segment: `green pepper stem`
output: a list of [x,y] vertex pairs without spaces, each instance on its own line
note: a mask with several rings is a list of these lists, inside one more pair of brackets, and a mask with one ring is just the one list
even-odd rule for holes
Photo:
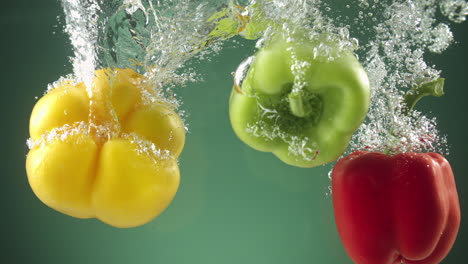
[[307,106],[309,105],[304,104],[304,99],[302,94],[299,90],[299,92],[292,92],[288,94],[290,109],[293,115],[294,115],[301,118],[305,117],[310,114],[310,110]]
[[443,88],[445,79],[440,77],[439,79],[416,86],[412,88],[405,94],[404,99],[404,104],[405,106],[403,112],[406,115],[411,111],[420,99],[424,97],[429,95],[439,97],[444,94]]

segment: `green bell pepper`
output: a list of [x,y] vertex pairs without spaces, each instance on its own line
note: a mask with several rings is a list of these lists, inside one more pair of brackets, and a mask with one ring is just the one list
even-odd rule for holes
[[291,165],[301,167],[313,167],[334,161],[346,150],[351,136],[364,120],[370,104],[370,89],[366,72],[350,50],[340,49],[330,36],[323,36],[318,40],[306,40],[300,37],[288,41],[279,35],[274,37],[252,57],[243,62],[236,72],[235,83],[230,98],[229,110],[232,127],[238,137],[249,146],[260,151],[271,152],[284,162]]

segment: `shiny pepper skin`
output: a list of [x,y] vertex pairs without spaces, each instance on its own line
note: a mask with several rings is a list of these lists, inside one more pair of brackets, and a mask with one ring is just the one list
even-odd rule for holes
[[449,163],[444,157],[435,153],[403,153],[390,156],[380,153],[360,151],[352,154],[338,161],[332,172],[332,192],[336,223],[340,237],[348,254],[356,264],[438,264],[446,256],[452,247],[456,238],[460,223],[460,210],[457,192],[453,173]]
[[[229,109],[231,124],[236,135],[247,145],[257,150],[272,153],[285,163],[293,166],[310,168],[334,161],[346,150],[352,135],[362,123],[367,113],[370,102],[370,89],[367,74],[353,53],[348,50],[339,51],[336,43],[326,40],[309,40],[298,34],[293,42],[276,35],[252,57],[243,62],[236,73],[235,83],[230,96]],[[273,136],[271,131],[278,131],[287,137],[304,140],[300,148],[309,151],[290,151],[294,148],[291,143],[281,137]],[[292,69],[297,68],[298,62],[308,66],[303,68],[303,86],[297,91],[293,88],[296,81],[296,76]],[[317,51],[321,46],[326,46],[333,60]],[[245,75],[243,79],[236,75]]]
[[83,83],[74,84],[70,81],[64,81],[41,98],[36,104],[32,112],[30,122],[30,140],[33,144],[27,157],[26,166],[28,178],[31,188],[40,200],[51,208],[68,215],[79,218],[97,218],[110,225],[117,227],[134,227],[147,223],[164,211],[175,196],[179,183],[179,171],[177,159],[183,149],[185,138],[185,128],[180,118],[167,104],[145,102],[144,94],[151,91],[142,82],[144,77],[130,69],[96,70],[91,99]]

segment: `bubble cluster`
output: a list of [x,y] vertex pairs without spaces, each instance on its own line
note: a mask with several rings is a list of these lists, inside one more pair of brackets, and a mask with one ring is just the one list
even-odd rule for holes
[[151,141],[147,140],[136,133],[132,133],[128,134],[124,133],[120,136],[124,139],[128,139],[131,143],[135,145],[135,148],[138,155],[142,155],[151,158],[155,164],[156,164],[162,160],[170,160],[173,156],[169,150],[160,148],[155,144]]
[[447,17],[452,21],[458,23],[464,22],[465,21],[467,16],[468,16],[468,2],[465,0],[442,0],[440,1],[439,2],[439,6],[443,15]]
[[408,89],[440,78],[440,71],[426,63],[424,56],[428,53],[442,53],[453,41],[453,36],[448,25],[435,19],[438,13],[437,0],[419,0],[417,1],[394,1],[390,4],[384,6],[383,13],[386,20],[373,26],[374,36],[360,51],[365,54],[363,63],[368,73],[372,89],[371,107],[365,123],[355,135],[351,150],[366,150],[391,153],[398,152],[421,152],[434,151],[447,154],[446,138],[437,131],[435,118],[430,118],[415,110],[406,114],[403,99]]
[[65,125],[51,130],[41,135],[41,138],[35,140],[30,137],[27,141],[27,145],[30,150],[37,147],[44,147],[51,142],[56,140],[65,141],[68,137],[79,134],[88,135],[88,130],[86,122],[78,122],[73,124],[65,124]]

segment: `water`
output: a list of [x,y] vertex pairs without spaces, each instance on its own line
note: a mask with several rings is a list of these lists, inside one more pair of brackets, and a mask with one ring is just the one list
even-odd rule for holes
[[[25,176],[19,184],[23,160],[6,167],[11,177],[6,177],[5,186],[9,186],[5,200],[14,200],[7,218],[12,250],[8,250],[19,262],[70,263],[90,263],[111,261],[115,263],[240,263],[305,263],[310,262],[329,263],[351,263],[343,249],[334,225],[331,198],[324,195],[330,182],[325,178],[330,166],[304,170],[285,165],[265,153],[258,153],[244,146],[231,132],[226,112],[228,91],[232,88],[219,80],[235,79],[229,76],[244,59],[254,54],[244,51],[253,49],[257,40],[245,41],[233,36],[230,41],[212,40],[208,48],[194,51],[186,55],[175,53],[174,62],[167,69],[175,67],[177,71],[161,70],[162,97],[178,102],[173,105],[187,111],[186,123],[189,127],[188,141],[180,162],[182,177],[181,187],[173,203],[164,214],[148,225],[130,230],[118,230],[110,228],[95,220],[73,219],[49,210],[38,201],[27,186]],[[387,40],[384,32],[377,32],[378,26],[390,19],[383,13],[398,11],[389,7],[390,1],[369,1],[365,4],[343,0],[339,1],[305,1],[308,12],[315,14],[307,20],[296,19],[303,26],[309,26],[320,32],[330,27],[345,40],[348,31],[349,42],[365,66],[373,83],[373,99],[371,112],[364,126],[355,135],[350,151],[371,147],[375,150],[386,150],[386,135],[390,134],[388,127],[401,127],[406,134],[409,121],[403,120],[398,111],[403,95],[411,86],[412,81],[405,86],[397,85],[403,74],[410,75],[415,69],[400,67],[400,74],[394,73],[398,61],[405,62],[397,54],[413,54],[418,46],[422,49],[423,55],[416,54],[433,70],[432,77],[436,78],[441,75],[438,65],[434,65],[428,58],[446,55],[447,49],[439,55],[417,43],[404,53],[394,46],[394,57],[381,50]],[[132,39],[130,31],[123,27],[116,42],[121,43],[115,48],[116,60],[107,48],[114,45],[103,43],[99,32],[93,68],[108,66],[121,67],[129,66],[145,74],[145,63],[135,64],[145,60],[144,48],[137,42],[150,43],[151,37],[138,37],[139,41]],[[454,105],[447,107],[448,126],[443,128],[455,133],[449,135],[453,154],[449,157],[456,174],[462,201],[466,167],[463,161],[465,142],[463,120],[457,113],[465,113],[462,101],[452,100]],[[108,2],[100,7],[97,29],[105,31],[105,18],[117,14],[126,14],[121,2],[109,7]],[[303,9],[293,10],[285,8],[289,1],[269,1],[267,9],[285,18],[295,12],[304,18]],[[465,263],[464,247],[467,236],[462,231],[447,263]],[[37,65],[26,63],[33,66],[18,65],[17,69],[29,69],[32,77],[29,83],[30,98],[42,92],[37,81]],[[206,18],[230,4],[225,1],[211,2],[199,1],[191,4],[205,4],[200,10]],[[441,3],[434,3],[435,14],[427,14],[436,20],[434,25],[445,24],[450,28],[456,23],[438,9]],[[421,123],[432,125],[423,129],[444,137],[436,131],[438,122],[430,122],[432,113],[424,112]],[[463,101],[463,81],[453,83],[452,98],[457,93]],[[168,29],[166,21],[176,19],[161,9],[162,23]],[[132,16],[138,16],[138,21],[147,21],[143,11],[137,8]],[[168,35],[193,34],[186,28],[177,32],[165,31]],[[74,70],[71,76],[62,79],[84,79],[79,71]],[[169,44],[163,49],[176,51],[184,45],[180,44]],[[209,32],[216,26],[203,20],[198,20]],[[215,77],[209,72],[211,63],[220,69]],[[30,248],[30,254],[16,254],[18,248]],[[203,45],[208,33],[201,33],[198,45]],[[34,48],[21,62],[33,60]],[[446,147],[438,147],[435,140],[432,149],[445,152]],[[415,135],[422,135],[420,127],[412,125]],[[24,127],[26,121],[22,120],[10,127]],[[449,97],[433,99],[451,103]],[[197,25],[190,19],[183,24]],[[223,52],[221,58],[216,57],[220,48]],[[44,39],[48,37],[46,28],[42,33]],[[28,43],[28,38],[15,38]],[[15,80],[10,87],[22,83]],[[23,72],[16,79],[25,79]],[[260,48],[267,39],[257,43]],[[467,16],[452,14],[454,18]],[[16,99],[24,101],[23,94]],[[452,39],[461,39],[457,34]],[[21,158],[26,153],[17,153]],[[174,7],[166,7],[176,12]]]

